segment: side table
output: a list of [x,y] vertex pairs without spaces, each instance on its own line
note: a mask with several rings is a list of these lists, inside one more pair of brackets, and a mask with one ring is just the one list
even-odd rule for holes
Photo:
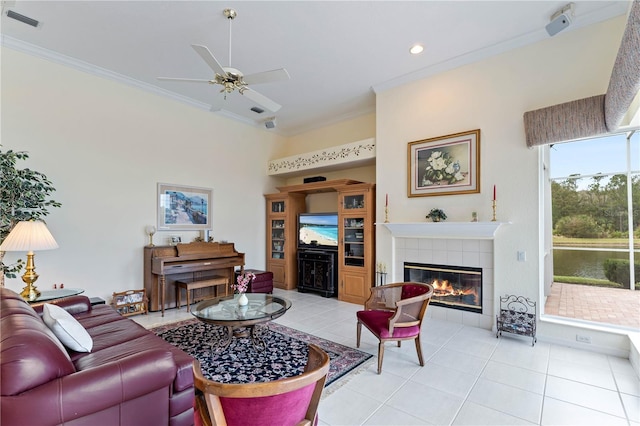
[[46,302],[73,296],[83,293],[85,289],[71,288],[66,288],[64,289],[48,290],[42,291],[39,297],[34,300],[27,302],[30,304],[40,304]]

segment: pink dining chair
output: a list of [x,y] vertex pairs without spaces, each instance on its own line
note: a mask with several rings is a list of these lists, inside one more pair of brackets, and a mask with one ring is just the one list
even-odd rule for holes
[[379,339],[378,352],[378,374],[381,374],[384,351],[384,344],[389,341],[396,341],[399,348],[402,340],[414,340],[420,365],[424,366],[420,340],[420,334],[422,321],[434,291],[433,286],[429,284],[406,282],[383,285],[371,288],[371,295],[364,305],[365,309],[357,312],[357,347],[360,347],[361,331],[363,325]]

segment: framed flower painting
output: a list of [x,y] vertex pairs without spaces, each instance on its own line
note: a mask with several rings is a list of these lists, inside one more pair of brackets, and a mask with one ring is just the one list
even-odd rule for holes
[[415,197],[480,193],[480,129],[416,141],[408,143],[408,197]]

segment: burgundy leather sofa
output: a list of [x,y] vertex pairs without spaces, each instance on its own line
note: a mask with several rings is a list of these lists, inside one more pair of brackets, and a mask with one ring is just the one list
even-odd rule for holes
[[108,305],[92,306],[87,296],[76,296],[52,302],[68,311],[87,331],[94,342],[90,353],[80,353],[65,348],[41,319],[42,306],[33,308],[16,293],[6,288],[0,288],[0,424],[5,425],[175,425],[192,425],[194,421],[194,387],[191,356],[171,345],[128,318],[123,317]]

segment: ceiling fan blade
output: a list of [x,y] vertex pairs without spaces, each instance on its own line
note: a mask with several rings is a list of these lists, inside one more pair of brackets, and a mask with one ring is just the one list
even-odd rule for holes
[[290,79],[290,76],[286,69],[282,68],[279,69],[246,75],[243,77],[244,81],[248,84],[259,84],[280,81],[286,80]]
[[263,95],[250,88],[247,88],[243,90],[242,94],[251,100],[271,111],[274,112],[278,111],[282,106]]
[[220,64],[206,46],[198,45],[191,45],[192,47],[209,66],[215,73],[225,77],[227,74],[223,67]]
[[208,83],[212,82],[210,80],[202,79],[179,78],[160,77],[157,77],[158,80],[165,81],[172,81],[189,82]]

